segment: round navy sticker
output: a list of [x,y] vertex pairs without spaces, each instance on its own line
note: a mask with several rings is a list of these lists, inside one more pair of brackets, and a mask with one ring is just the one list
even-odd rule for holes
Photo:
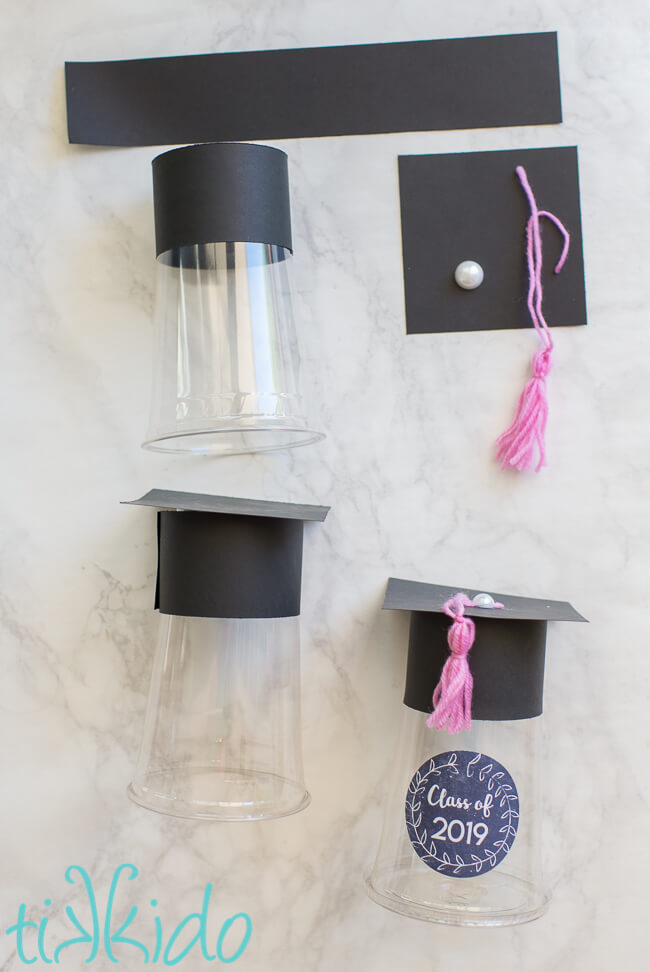
[[417,770],[410,783],[406,799],[406,824],[412,845],[423,862],[438,872],[460,878],[473,877],[495,868],[508,855],[516,836],[519,817],[519,798],[514,780],[503,765],[489,756],[471,751],[449,751],[432,757]]

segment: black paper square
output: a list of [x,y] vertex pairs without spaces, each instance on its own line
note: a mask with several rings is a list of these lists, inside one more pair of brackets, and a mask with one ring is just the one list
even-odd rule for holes
[[[464,613],[475,618],[487,618],[516,621],[525,620],[566,621],[587,621],[567,602],[495,593],[481,588],[481,592],[491,593],[494,600],[503,604],[503,609],[488,609],[470,606],[466,607]],[[388,581],[383,609],[442,614],[444,604],[458,592],[466,592],[470,597],[479,592],[477,588],[469,588],[458,586],[445,586],[390,577]]]
[[[587,323],[584,278],[577,150],[576,146],[551,148],[408,156],[399,156],[399,172],[406,316],[407,334],[506,329],[532,327],[526,303],[528,279],[525,251],[525,229],[529,214],[529,205],[514,169],[521,164],[525,168],[539,208],[550,211],[562,221],[572,237],[567,262],[558,276],[553,271],[563,245],[559,231],[547,220],[542,220],[544,313],[549,326],[583,325]],[[454,269],[463,260],[475,260],[484,268],[485,280],[475,291],[464,291],[454,282]]]
[[285,519],[297,519],[305,521],[324,521],[330,508],[321,506],[223,496],[171,490],[153,489],[135,501],[123,501],[124,505],[147,506],[162,510],[190,511],[205,513],[215,513]]

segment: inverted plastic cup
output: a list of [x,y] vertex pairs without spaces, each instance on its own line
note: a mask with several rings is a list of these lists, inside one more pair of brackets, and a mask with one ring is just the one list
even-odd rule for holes
[[305,808],[309,802],[303,776],[300,707],[300,641],[298,617],[251,619],[189,618],[161,615],[161,631],[154,664],[140,755],[129,794],[136,803],[149,809],[176,816],[215,820],[256,820],[289,815]]

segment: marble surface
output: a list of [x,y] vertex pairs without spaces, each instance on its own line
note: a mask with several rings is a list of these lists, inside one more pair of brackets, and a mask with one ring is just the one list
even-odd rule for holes
[[[217,4],[113,0],[30,0],[3,7],[0,40],[0,275],[3,475],[0,496],[1,748],[0,931],[14,922],[21,901],[35,920],[51,915],[54,939],[66,905],[81,897],[62,877],[70,864],[86,867],[102,901],[118,864],[135,863],[141,875],[123,894],[127,905],[157,900],[170,925],[198,907],[205,882],[214,881],[214,920],[247,910],[253,922],[253,940],[236,968],[290,972],[499,969],[503,972],[602,972],[646,968],[648,785],[648,612],[650,337],[646,288],[650,90],[649,9],[632,1],[517,5],[495,2],[231,0]],[[311,416],[329,433],[323,443],[291,453],[220,460],[165,458],[140,450],[148,407],[154,275],[149,149],[101,150],[67,146],[61,66],[65,60],[423,38],[558,29],[565,123],[554,127],[312,140],[282,144],[290,154],[302,371]],[[402,693],[406,619],[379,610],[388,574],[571,600],[592,624],[554,627],[546,672],[545,859],[554,899],[547,917],[524,927],[482,930],[430,926],[386,912],[367,899],[362,882],[376,851]],[[117,504],[154,486],[332,504],[329,520],[307,529],[303,605],[304,753],[312,806],[298,816],[259,825],[203,825],[159,817],[130,804],[125,794],[137,753],[156,630],[152,608],[154,557],[152,516]],[[404,336],[396,154],[575,144],[579,144],[590,328],[562,330],[550,386],[549,468],[537,477],[506,475],[492,461],[493,440],[507,423],[533,347],[531,332]],[[0,933],[0,969],[22,968],[9,938]],[[125,948],[120,964],[136,969],[142,957]],[[72,951],[62,967],[81,968]]]

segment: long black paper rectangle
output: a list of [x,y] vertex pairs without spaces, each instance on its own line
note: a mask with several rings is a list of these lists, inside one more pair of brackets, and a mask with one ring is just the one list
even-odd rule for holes
[[[399,156],[399,172],[406,321],[407,334],[533,328],[527,307],[528,280],[524,238],[530,208],[514,169],[523,164],[540,209],[550,211],[564,223],[571,236],[569,255],[559,275],[553,271],[562,249],[562,237],[550,221],[542,219],[544,312],[548,325],[585,325],[587,320],[584,276],[577,148],[568,147],[405,156]],[[463,290],[454,282],[455,267],[464,260],[476,260],[484,269],[484,282],[474,291]]]
[[118,61],[65,63],[69,140],[73,143],[122,146],[139,146],[214,141],[238,141],[418,131],[464,129],[559,123],[562,119],[556,32],[390,43],[169,57]]

